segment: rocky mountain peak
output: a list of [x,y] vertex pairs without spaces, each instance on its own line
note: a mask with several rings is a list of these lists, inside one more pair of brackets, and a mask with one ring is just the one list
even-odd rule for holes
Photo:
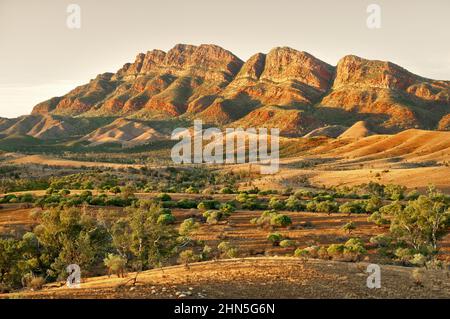
[[[118,72],[101,74],[86,84],[78,87],[61,97],[56,97],[35,106],[32,114],[51,114],[68,116],[81,115],[85,117],[130,116],[140,119],[176,117],[182,115],[201,118],[210,123],[221,124],[230,123],[244,118],[249,121],[248,116],[256,116],[275,127],[277,120],[289,123],[289,132],[304,132],[318,125],[334,125],[349,126],[362,119],[381,132],[393,132],[408,128],[447,129],[450,100],[450,81],[438,81],[424,78],[414,74],[391,62],[365,59],[354,55],[345,56],[333,67],[308,53],[287,47],[275,47],[266,54],[258,53],[250,57],[245,63],[231,52],[213,44],[192,45],[179,43],[167,52],[156,50],[138,54],[134,62],[125,64]],[[300,122],[303,129],[294,129]]]

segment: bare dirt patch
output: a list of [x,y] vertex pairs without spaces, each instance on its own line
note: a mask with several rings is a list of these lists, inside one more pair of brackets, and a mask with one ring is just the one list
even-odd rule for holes
[[293,258],[271,258],[263,257],[205,262],[192,264],[188,270],[183,266],[166,267],[163,271],[156,269],[141,273],[138,277],[138,284],[134,287],[123,285],[133,274],[128,274],[128,278],[103,277],[87,278],[78,289],[64,287],[56,288],[47,286],[44,290],[35,292],[22,292],[11,294],[0,295],[1,298],[146,298],[150,299],[171,298],[230,298],[234,299],[257,298],[404,298],[450,298],[450,287],[449,274],[443,271],[425,271],[420,285],[414,281],[411,268],[392,266],[381,266],[381,289],[368,289],[367,284],[366,263],[349,263],[311,260],[306,262]]

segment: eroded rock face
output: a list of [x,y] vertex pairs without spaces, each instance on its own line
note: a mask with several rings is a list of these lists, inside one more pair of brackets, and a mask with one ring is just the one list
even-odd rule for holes
[[274,82],[280,82],[295,81],[322,92],[324,92],[328,90],[333,73],[333,68],[329,65],[322,61],[305,52],[299,51],[285,47],[272,49],[267,56],[264,70],[261,76],[261,80],[266,80]]
[[438,125],[438,130],[446,131],[450,131],[450,114],[447,114],[441,119]]
[[[354,56],[347,56],[339,61],[336,70],[336,75],[330,93],[325,96],[321,102],[322,106],[339,108],[349,112],[355,112],[363,114],[376,114],[372,121],[385,130],[398,130],[415,127],[428,128],[435,126],[441,115],[449,111],[450,101],[450,82],[429,80],[413,74],[395,64],[388,62],[367,60]],[[415,106],[420,107],[419,112]]]
[[[35,106],[32,114],[50,114],[70,116],[132,116],[136,118],[170,118],[182,115],[201,118],[210,123],[225,124],[237,121],[249,115],[262,117],[267,115],[267,109],[255,110],[269,106],[289,107],[302,111],[300,122],[293,118],[288,123],[312,123],[304,126],[313,129],[327,124],[351,126],[357,120],[366,120],[371,126],[387,132],[416,127],[432,129],[443,127],[439,121],[450,112],[450,82],[426,79],[413,74],[393,63],[367,60],[354,56],[346,56],[334,67],[305,52],[285,47],[274,48],[267,54],[257,53],[244,63],[232,53],[216,45],[193,45],[179,44],[167,52],[156,50],[138,54],[134,62],[126,64],[114,74],[110,73],[101,74],[87,84],[76,88],[64,96],[50,99]],[[336,123],[333,111],[355,120],[351,123]],[[282,116],[270,117],[268,121],[286,120],[286,111]],[[328,118],[320,116],[322,108],[327,110]],[[290,129],[286,130],[305,133],[303,129]],[[298,117],[293,113],[288,116]]]
[[318,127],[324,125],[322,121],[300,110],[271,106],[267,106],[256,109],[237,121],[229,124],[231,127],[254,128],[265,128],[270,129],[275,128],[279,129],[280,134],[284,136],[299,136],[311,131]]
[[254,55],[249,59],[249,60],[245,62],[240,71],[237,75],[235,80],[246,79],[255,81],[259,80],[259,79],[261,75],[264,70],[266,58],[266,55],[262,53],[258,53]]
[[304,52],[285,47],[272,49],[267,55],[260,53],[254,55],[245,63],[233,81],[227,86],[216,100],[203,112],[199,116],[206,121],[218,124],[225,122],[230,122],[248,114],[258,107],[270,105],[287,106],[311,106],[318,102],[331,85],[334,69],[329,65]]

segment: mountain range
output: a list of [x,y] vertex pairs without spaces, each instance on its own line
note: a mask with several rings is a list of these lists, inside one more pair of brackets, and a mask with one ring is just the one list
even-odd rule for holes
[[41,139],[48,139],[78,136],[84,140],[97,143],[96,137],[112,141],[123,136],[132,143],[162,137],[147,121],[161,121],[177,119],[188,120],[199,118],[212,125],[231,127],[279,127],[283,136],[302,136],[308,133],[334,131],[342,132],[356,123],[364,123],[366,132],[393,133],[412,128],[432,130],[450,130],[450,81],[431,80],[414,74],[391,62],[364,59],[353,55],[344,56],[335,67],[307,53],[286,47],[276,47],[266,54],[257,53],[244,62],[232,53],[216,45],[192,45],[178,44],[167,52],[156,50],[138,54],[133,63],[127,63],[115,73],[104,73],[60,97],[54,97],[35,106],[31,114],[14,119],[0,119],[0,134],[4,136],[12,135],[26,135]]

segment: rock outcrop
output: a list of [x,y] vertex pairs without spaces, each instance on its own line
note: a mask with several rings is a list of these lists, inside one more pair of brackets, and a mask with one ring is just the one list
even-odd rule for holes
[[450,111],[450,81],[435,81],[418,76],[390,62],[368,60],[354,56],[346,56],[334,67],[307,53],[284,47],[273,48],[268,54],[257,53],[244,63],[232,53],[216,45],[202,45],[198,46],[179,44],[167,52],[156,50],[138,54],[134,62],[126,64],[115,73],[104,73],[84,85],[78,87],[62,97],[56,97],[38,104],[33,109],[32,115],[49,115],[95,117],[125,117],[139,119],[167,119],[181,116],[187,118],[199,118],[216,125],[252,123],[274,127],[278,125],[288,134],[303,134],[326,125],[337,125],[350,126],[361,119],[381,133],[391,133],[410,128],[435,129],[448,129],[448,115]]

